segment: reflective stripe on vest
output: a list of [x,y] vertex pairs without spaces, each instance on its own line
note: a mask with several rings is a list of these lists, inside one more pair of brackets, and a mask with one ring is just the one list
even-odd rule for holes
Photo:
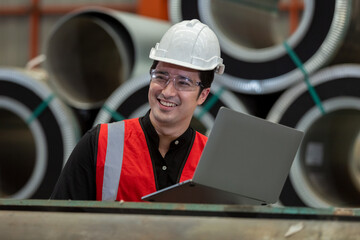
[[[106,153],[105,156],[100,156],[100,160],[99,164],[97,163],[98,166],[102,164],[104,166],[103,171],[99,173],[103,176],[102,182],[101,197],[102,200],[108,200],[112,201],[116,200],[118,187],[120,179],[120,175],[122,166],[123,159],[124,137],[125,130],[123,121],[113,124],[103,124],[101,125],[99,137],[107,137],[106,142],[106,147],[102,149],[106,149]],[[97,144],[101,144],[100,139]],[[101,149],[101,146],[98,146],[98,149]],[[99,151],[98,154],[99,157]]]

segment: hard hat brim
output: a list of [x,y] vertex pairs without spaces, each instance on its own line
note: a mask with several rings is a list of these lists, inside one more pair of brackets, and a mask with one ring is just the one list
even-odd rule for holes
[[152,48],[150,52],[149,58],[154,60],[164,62],[169,63],[180,66],[184,67],[201,71],[215,70],[215,73],[219,74],[223,74],[225,68],[224,64],[220,63],[212,65],[214,66],[206,67],[201,67],[197,65],[192,64],[187,62],[180,61],[175,59],[168,59],[170,58],[156,56],[156,49],[154,48]]

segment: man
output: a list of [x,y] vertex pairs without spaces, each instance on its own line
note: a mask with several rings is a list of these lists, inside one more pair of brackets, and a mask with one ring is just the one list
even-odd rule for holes
[[101,124],[87,132],[74,149],[65,166],[52,195],[51,199],[141,201],[141,197],[155,191],[182,181],[192,178],[194,172],[206,142],[207,137],[193,130],[190,126],[192,116],[197,106],[203,104],[208,95],[215,73],[222,74],[224,70],[217,37],[209,27],[196,20],[190,20],[176,24],[169,29],[151,51],[150,56],[154,61],[150,71],[151,80],[148,95],[150,109],[146,115],[140,118],[132,119],[106,124]]

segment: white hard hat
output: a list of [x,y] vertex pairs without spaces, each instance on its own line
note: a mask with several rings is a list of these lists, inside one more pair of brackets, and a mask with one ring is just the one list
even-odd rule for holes
[[191,20],[186,20],[172,26],[164,35],[159,43],[157,43],[155,47],[151,49],[149,57],[154,60],[165,62],[198,70],[209,70],[216,69],[216,73],[221,74],[224,72],[224,67],[223,60],[220,56],[220,47],[219,42],[214,32],[206,25],[196,19]]

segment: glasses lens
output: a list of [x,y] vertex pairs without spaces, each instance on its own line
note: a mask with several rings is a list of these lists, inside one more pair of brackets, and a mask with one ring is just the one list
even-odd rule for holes
[[168,75],[165,73],[156,71],[152,71],[151,76],[151,80],[156,83],[163,87],[165,87],[167,84],[169,79],[169,75]]
[[[176,75],[172,79],[174,82],[175,89],[176,89],[180,91],[194,91],[199,84],[188,78],[180,75]],[[169,82],[170,78],[170,76],[167,72],[163,72],[154,70],[151,73],[151,80],[159,85],[163,87],[166,87]]]
[[188,78],[181,76],[177,76],[179,77],[175,78],[175,85],[176,89],[180,90],[181,91],[191,91],[195,89],[196,87],[196,86],[192,80]]

